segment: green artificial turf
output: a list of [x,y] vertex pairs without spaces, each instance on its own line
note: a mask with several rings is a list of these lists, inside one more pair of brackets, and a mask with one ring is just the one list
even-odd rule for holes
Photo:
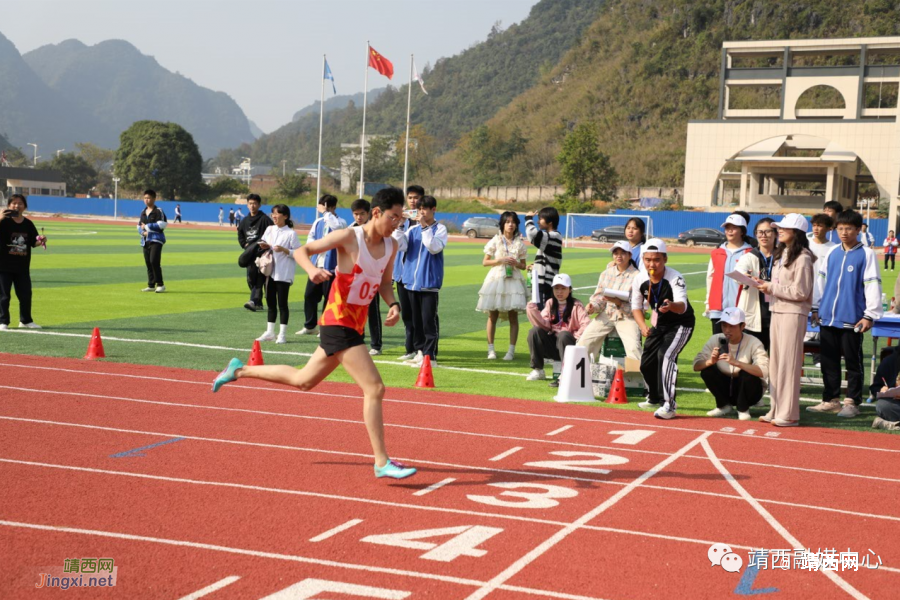
[[[165,294],[140,293],[146,282],[146,269],[134,226],[34,220],[48,237],[48,250],[36,249],[33,256],[34,318],[48,332],[90,334],[93,327],[100,327],[108,360],[219,371],[231,356],[246,357],[254,339],[265,330],[266,312],[251,313],[242,307],[249,297],[244,270],[236,266],[240,251],[234,229],[200,230],[169,226],[162,263],[167,290]],[[488,270],[481,266],[482,245],[451,241],[445,252],[446,275],[440,297],[440,366],[434,374],[439,390],[551,402],[555,391],[544,382],[525,382],[524,377],[530,370],[526,336],[529,326],[524,315],[520,315],[520,330],[515,361],[486,361],[485,315],[475,311],[477,293]],[[710,322],[702,317],[707,254],[671,254],[669,265],[683,273],[697,317],[697,329],[680,358],[679,388],[703,389],[701,378],[691,370],[692,359],[711,334]],[[307,279],[301,269],[292,289],[288,345],[263,344],[267,363],[303,364],[318,344],[315,337],[293,335],[303,324],[303,292]],[[52,356],[83,357],[87,344],[86,338],[9,333],[0,336],[0,350],[7,352]],[[413,387],[417,371],[395,361],[403,352],[403,325],[384,329],[384,355],[375,358],[387,386]],[[575,288],[595,286],[599,272],[610,262],[608,249],[564,249],[563,271],[571,275]],[[803,424],[870,431],[875,405],[864,403],[860,417],[845,419],[802,412]],[[679,392],[678,401],[680,414],[701,415],[714,406],[711,395],[703,392]],[[495,344],[502,357],[508,344],[508,327],[499,326]],[[884,273],[883,289],[892,291],[896,274]],[[328,379],[335,381],[351,381],[341,368]],[[821,389],[808,387],[801,396],[818,399]],[[867,337],[865,349],[867,371],[871,352],[871,338]],[[593,289],[576,290],[576,296],[585,301]],[[153,343],[149,341],[177,342],[212,348]],[[638,410],[636,397],[624,409]],[[721,420],[722,427],[734,423],[734,416]],[[112,338],[148,341],[144,343],[118,341]],[[17,300],[12,301],[13,316],[17,314]],[[765,410],[753,409],[754,416]]]

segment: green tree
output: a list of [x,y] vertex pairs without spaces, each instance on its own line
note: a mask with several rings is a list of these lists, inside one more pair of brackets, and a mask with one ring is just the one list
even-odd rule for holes
[[610,163],[609,157],[600,150],[598,127],[592,122],[578,124],[563,140],[562,149],[556,160],[561,164],[560,182],[566,187],[566,195],[576,198],[610,201],[615,198],[617,175]]
[[518,128],[513,128],[509,134],[497,129],[492,129],[486,125],[482,125],[474,130],[471,134],[464,139],[461,145],[463,150],[463,159],[469,166],[472,177],[472,186],[478,187],[507,184],[507,173],[513,161],[524,153],[528,141]]
[[289,173],[282,177],[278,177],[277,184],[275,191],[275,195],[283,199],[294,198],[298,197],[311,190],[306,174],[295,174]]
[[98,184],[98,172],[82,156],[71,153],[61,153],[50,161],[41,165],[50,170],[59,172],[66,183],[67,192],[71,194],[85,194]]
[[115,158],[115,151],[100,147],[91,143],[75,143],[76,148],[79,156],[86,160],[98,174],[110,170]]
[[214,180],[210,186],[211,193],[216,197],[225,195],[244,194],[248,194],[249,190],[248,186],[235,178],[223,176]]
[[154,121],[137,121],[120,135],[120,148],[116,151],[115,174],[122,179],[121,185],[128,189],[140,190],[144,188],[153,188],[164,198],[174,199],[177,194],[183,196],[201,188],[201,174],[202,158],[192,135],[175,123],[165,123]]
[[[378,135],[369,137],[365,153],[365,168],[364,177],[367,182],[379,182],[386,183],[400,181],[402,177],[402,155],[398,156],[396,151],[397,145],[393,136],[386,136]],[[359,180],[360,156],[357,148],[343,150],[347,161],[351,176],[351,182]]]

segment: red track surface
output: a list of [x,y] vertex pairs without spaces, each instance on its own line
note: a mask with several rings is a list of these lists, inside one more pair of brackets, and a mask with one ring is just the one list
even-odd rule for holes
[[[506,600],[536,598],[725,598],[735,596],[747,567],[749,549],[791,549],[786,534],[812,550],[875,551],[885,564],[878,570],[838,571],[840,581],[802,570],[762,570],[742,591],[777,588],[772,598],[896,598],[900,579],[899,437],[815,429],[778,430],[758,423],[688,418],[663,423],[639,413],[412,390],[388,390],[385,406],[387,442],[394,457],[420,468],[416,477],[400,481],[375,480],[357,387],[325,382],[313,394],[251,383],[233,384],[211,395],[209,372],[0,354],[0,587],[3,598],[62,594],[58,589],[34,590],[40,574],[70,558],[113,557],[118,570],[116,590],[69,588],[65,597],[184,598],[231,576],[210,598],[264,598],[288,589],[276,598],[488,598]],[[714,541],[729,544],[745,563],[741,574],[710,566],[706,552]],[[737,494],[700,444],[700,438],[757,505]],[[439,536],[391,540],[369,536],[450,528]],[[653,432],[638,442],[624,445],[621,431]],[[184,439],[118,458],[114,455],[176,438]],[[546,461],[601,461],[588,465],[546,464]],[[453,478],[451,482],[423,494],[431,485]],[[780,533],[763,514],[767,513],[783,528]]]

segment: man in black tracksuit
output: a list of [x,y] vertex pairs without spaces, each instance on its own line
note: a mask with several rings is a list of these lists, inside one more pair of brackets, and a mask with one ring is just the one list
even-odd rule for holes
[[[239,245],[244,249],[249,245],[259,241],[267,228],[274,224],[269,216],[259,210],[261,205],[261,197],[255,193],[247,196],[247,204],[250,215],[242,219],[237,229]],[[261,275],[256,266],[255,262],[251,261],[247,268],[247,283],[250,290],[250,301],[243,306],[247,309],[254,312],[263,308],[262,301],[263,288],[265,284],[265,276]]]

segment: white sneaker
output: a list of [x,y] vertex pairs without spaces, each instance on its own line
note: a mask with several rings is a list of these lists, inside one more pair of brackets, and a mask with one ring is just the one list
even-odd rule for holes
[[707,412],[706,415],[710,417],[722,417],[727,415],[731,413],[733,409],[729,406],[722,408],[716,408]]
[[276,339],[276,344],[286,344],[286,337],[283,335],[279,334]]
[[155,287],[149,287],[149,286],[142,289],[141,292],[155,292]]
[[19,324],[19,328],[36,329],[42,329],[42,327],[34,322],[33,322],[26,324],[20,322]]
[[647,409],[656,409],[660,407],[660,405],[655,403],[653,403],[648,400],[638,404],[639,409],[640,408]]
[[308,329],[304,327],[295,334],[298,335],[310,335],[314,332],[315,332],[316,328],[314,326],[312,329]]
[[667,420],[672,419],[676,416],[676,411],[672,410],[667,410],[663,407],[661,407],[654,412],[654,417]]
[[509,350],[503,358],[504,361],[510,361],[514,360],[514,352],[510,351]]
[[747,421],[752,419],[752,417],[748,410],[747,412],[738,412],[738,419],[742,421]]
[[373,349],[375,348],[371,349],[370,348],[369,355],[372,356],[377,356],[382,354],[382,351],[377,349]]
[[546,375],[543,369],[533,369],[530,373],[526,378],[526,381],[533,381],[544,380],[546,379]]
[[162,286],[157,286],[155,290],[155,293],[163,293],[167,290],[166,289],[164,285],[160,285]]
[[423,355],[421,350],[414,355],[414,357],[408,360],[404,361],[406,365],[407,364],[417,366],[421,366],[423,359]]
[[402,361],[406,361],[412,359],[416,356],[415,352],[411,352],[403,355],[398,358],[397,360]]
[[487,359],[490,360],[496,360],[497,358],[496,352],[492,350],[489,350],[487,355]]
[[8,330],[8,325],[4,324],[0,324],[0,331],[4,331]]
[[266,332],[257,338],[256,341],[275,341],[276,337],[274,333]]
[[854,404],[852,400],[844,400],[843,407],[837,414],[838,417],[847,418],[852,418],[858,416],[860,412],[859,408]]

